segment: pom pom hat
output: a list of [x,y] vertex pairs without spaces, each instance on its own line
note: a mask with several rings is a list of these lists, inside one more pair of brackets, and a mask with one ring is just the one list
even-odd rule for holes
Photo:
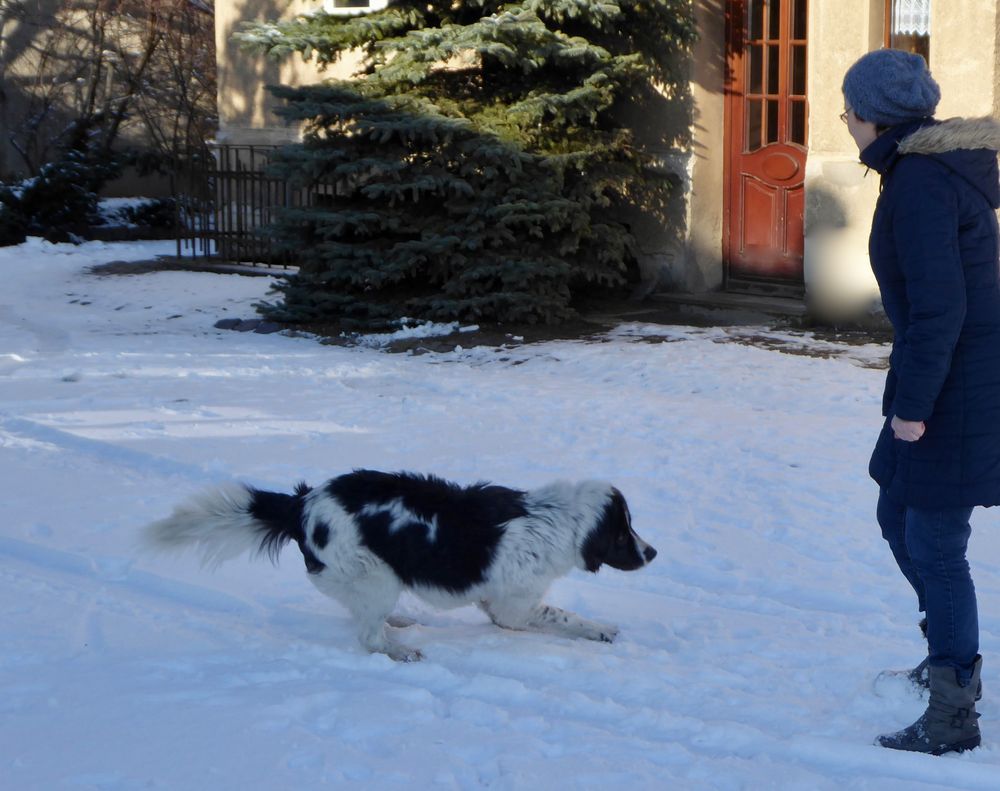
[[880,49],[864,55],[852,65],[845,75],[842,88],[846,104],[859,119],[888,127],[902,123],[932,116],[940,99],[940,88],[931,75],[922,56],[898,50]]

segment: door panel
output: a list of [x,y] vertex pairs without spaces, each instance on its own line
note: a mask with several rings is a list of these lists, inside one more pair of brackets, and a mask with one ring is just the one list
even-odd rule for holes
[[771,220],[777,213],[776,201],[778,197],[775,190],[768,185],[750,176],[743,176],[744,187],[742,196],[744,221],[741,226],[742,234],[740,248],[746,250],[770,248],[775,245],[775,227]]
[[724,249],[727,281],[774,280],[802,283],[804,180],[807,146],[808,105],[807,100],[807,0],[727,0],[727,61],[729,65],[726,93],[727,124]]

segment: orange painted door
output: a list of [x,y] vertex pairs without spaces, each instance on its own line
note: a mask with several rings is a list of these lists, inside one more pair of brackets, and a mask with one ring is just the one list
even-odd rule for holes
[[803,282],[804,180],[807,149],[808,110],[806,77],[807,49],[807,0],[728,0],[726,112],[727,123],[724,250],[727,280],[731,286],[743,281],[775,281],[797,283]]

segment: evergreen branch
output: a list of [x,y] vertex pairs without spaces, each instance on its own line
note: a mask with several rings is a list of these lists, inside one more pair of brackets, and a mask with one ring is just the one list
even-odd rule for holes
[[617,0],[523,0],[522,7],[534,13],[541,18],[562,24],[569,21],[586,23],[600,30],[612,31],[621,18],[621,9]]
[[426,24],[426,16],[416,7],[405,9],[391,6],[386,9],[372,14],[353,16],[343,16],[319,12],[276,23],[243,23],[234,38],[245,51],[267,54],[276,60],[298,52],[306,60],[314,59],[321,65],[333,64],[345,52],[355,49],[365,52],[370,59],[378,42],[402,35]]
[[568,73],[588,72],[607,62],[612,56],[608,50],[581,37],[567,35],[557,30],[551,30],[535,13],[506,11],[495,16],[485,17],[471,24],[412,30],[405,35],[380,42],[376,47],[386,53],[384,66],[371,78],[385,84],[401,83],[418,84],[433,71],[452,62],[473,56],[480,62],[488,62],[524,75],[549,67]]

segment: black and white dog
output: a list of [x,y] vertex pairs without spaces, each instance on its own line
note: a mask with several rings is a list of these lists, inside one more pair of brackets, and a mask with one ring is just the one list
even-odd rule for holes
[[520,630],[530,629],[609,642],[617,635],[617,627],[596,623],[540,602],[551,583],[575,567],[595,573],[603,563],[620,570],[636,570],[652,561],[657,552],[634,533],[626,500],[616,488],[604,482],[557,482],[528,492],[482,483],[465,488],[432,476],[357,470],[312,489],[301,483],[293,495],[262,491],[238,483],[211,490],[176,508],[171,516],[146,527],[144,537],[151,546],[162,549],[198,546],[206,564],[215,565],[249,550],[275,559],[286,542],[294,540],[302,552],[309,578],[319,590],[342,603],[354,617],[362,647],[404,662],[422,658],[420,652],[395,642],[385,631],[385,624],[401,625],[389,617],[404,588],[433,605],[448,608],[476,603],[499,627]]

